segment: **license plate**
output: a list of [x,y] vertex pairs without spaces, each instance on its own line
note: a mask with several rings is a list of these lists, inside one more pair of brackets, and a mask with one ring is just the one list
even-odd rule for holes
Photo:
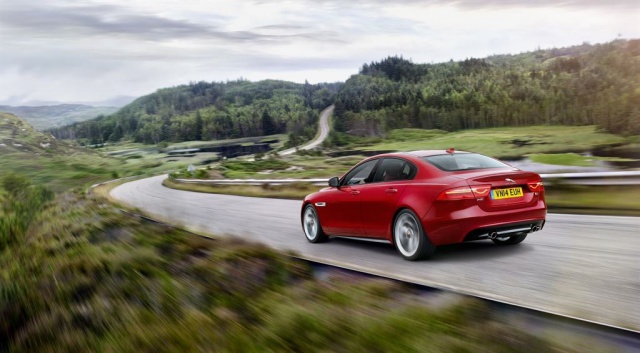
[[516,187],[518,188],[513,188],[497,189],[491,190],[491,198],[494,199],[502,199],[511,198],[522,197],[523,195],[523,191],[521,187]]

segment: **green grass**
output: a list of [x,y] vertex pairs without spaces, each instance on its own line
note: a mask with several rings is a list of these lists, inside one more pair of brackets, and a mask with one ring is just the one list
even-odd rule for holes
[[559,186],[544,186],[547,190],[546,195],[546,199],[550,210],[559,212],[572,213],[598,214],[640,216],[640,188],[636,185],[606,186],[557,185]]
[[[27,176],[36,183],[45,185],[55,192],[76,188],[83,189],[95,183],[126,176],[137,175],[153,175],[186,167],[191,164],[200,165],[218,156],[210,152],[193,157],[175,157],[167,158],[166,154],[158,152],[158,147],[139,149],[135,149],[135,145],[127,145],[130,151],[114,156],[109,156],[101,153],[102,149],[92,149],[79,146],[72,142],[56,140],[49,136],[37,131],[21,120],[12,115],[0,113],[0,143],[5,145],[0,147],[0,177],[10,172],[18,172]],[[49,147],[42,146],[48,143]]]
[[638,145],[634,143],[636,137],[625,138],[610,134],[598,132],[594,126],[534,126],[532,127],[521,127],[468,130],[450,133],[440,130],[400,129],[390,131],[386,139],[375,138],[360,138],[348,136],[352,143],[341,148],[354,152],[351,156],[332,158],[324,156],[308,156],[294,155],[280,158],[294,168],[264,168],[256,164],[254,169],[248,162],[245,168],[236,170],[217,168],[228,178],[272,179],[277,178],[325,178],[342,175],[351,167],[366,157],[358,152],[365,153],[371,151],[405,151],[425,149],[445,149],[452,147],[461,150],[476,152],[503,159],[517,158],[529,156],[535,161],[543,163],[585,166],[592,166],[594,161],[627,161],[629,159],[597,157],[583,157],[575,153],[565,152],[589,152],[598,147],[622,144],[618,149],[638,151]]
[[332,176],[341,176],[355,164],[362,160],[365,156],[352,156],[329,158],[322,156],[307,156],[291,155],[293,156],[280,157],[274,161],[272,166],[268,164],[273,162],[257,161],[252,162],[246,161],[234,161],[224,162],[214,167],[227,178],[232,179],[274,179],[295,178],[299,179],[320,178],[328,178]]
[[275,185],[249,186],[251,185],[212,185],[185,183],[179,183],[168,178],[163,181],[163,185],[174,189],[206,193],[235,195],[239,196],[272,198],[283,199],[291,199],[302,200],[307,194],[318,191],[319,187],[308,183],[297,183],[285,186]]
[[527,156],[534,162],[548,164],[568,166],[582,166],[587,167],[596,165],[595,161],[603,161],[616,162],[633,161],[633,159],[612,157],[602,157],[584,156],[574,153],[563,153],[559,154],[531,154]]
[[429,149],[447,149],[452,147],[456,149],[480,153],[497,158],[517,157],[535,153],[548,153],[572,151],[577,152],[589,151],[598,146],[622,143],[628,142],[625,138],[611,134],[598,132],[595,126],[533,126],[527,127],[493,128],[489,129],[467,130],[449,133],[436,130],[426,130],[410,129],[392,130],[384,141],[361,147],[361,149],[369,151],[382,150],[407,151]]

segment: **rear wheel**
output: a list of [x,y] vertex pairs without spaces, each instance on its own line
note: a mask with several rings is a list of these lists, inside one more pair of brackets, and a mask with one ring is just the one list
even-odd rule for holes
[[393,225],[393,236],[394,244],[399,253],[407,260],[414,261],[427,258],[432,255],[436,248],[431,244],[423,230],[422,226],[417,217],[412,211],[405,209],[398,214]]
[[328,240],[328,236],[323,232],[316,210],[313,205],[310,204],[305,207],[302,218],[302,224],[305,235],[308,241],[312,243],[317,243],[324,242]]
[[492,239],[493,242],[498,245],[513,245],[521,243],[527,236],[527,235],[528,234],[524,233],[523,234],[519,234],[511,236],[512,237],[498,238]]

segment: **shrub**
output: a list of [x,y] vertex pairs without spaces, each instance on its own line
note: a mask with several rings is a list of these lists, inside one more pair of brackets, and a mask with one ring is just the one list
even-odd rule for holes
[[291,165],[284,161],[276,159],[268,159],[264,160],[257,160],[252,162],[246,161],[226,161],[222,163],[223,167],[229,170],[244,172],[257,172],[263,170],[283,170],[289,167]]
[[1,183],[8,195],[2,202],[2,206],[0,222],[0,251],[9,245],[15,242],[22,237],[34,218],[38,215],[44,204],[53,198],[53,193],[48,189],[39,185],[32,185],[30,180],[24,176],[13,173],[4,176]]
[[208,177],[208,173],[203,169],[197,169],[194,174],[195,178],[202,179],[204,179]]

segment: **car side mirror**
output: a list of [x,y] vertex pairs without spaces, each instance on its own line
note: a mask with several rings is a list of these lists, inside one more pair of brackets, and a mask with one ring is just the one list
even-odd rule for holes
[[339,187],[339,178],[337,177],[333,177],[328,180],[328,185],[331,187]]

